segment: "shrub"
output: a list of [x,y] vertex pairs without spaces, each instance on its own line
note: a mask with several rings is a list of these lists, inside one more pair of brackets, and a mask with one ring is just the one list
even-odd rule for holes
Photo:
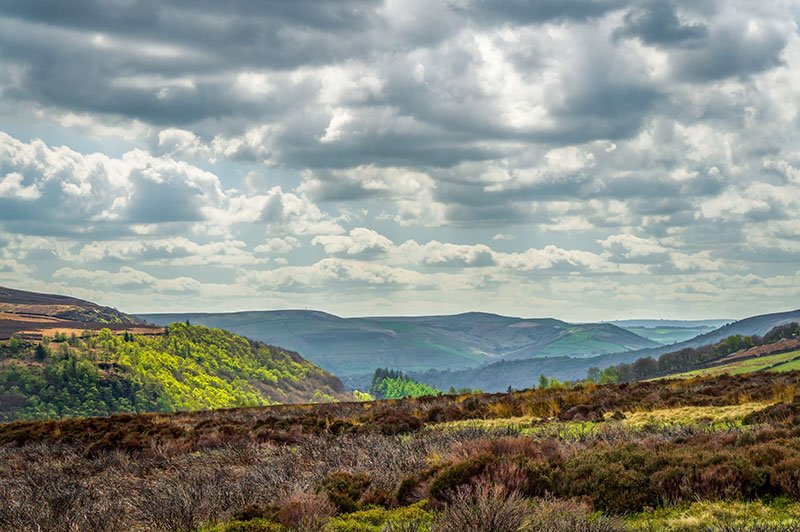
[[486,470],[488,464],[494,460],[487,456],[482,456],[457,463],[445,468],[437,474],[428,488],[428,492],[431,498],[441,501],[446,500],[460,487],[468,483],[477,477]]
[[772,483],[782,489],[784,493],[794,498],[800,498],[800,458],[789,458],[778,463],[775,467],[772,474]]
[[371,425],[377,430],[383,434],[388,435],[394,435],[408,433],[418,430],[422,425],[421,421],[409,413],[397,409],[395,410],[385,410],[377,412],[373,417]]
[[336,512],[335,506],[331,503],[325,494],[295,493],[286,500],[278,513],[278,520],[282,525],[293,528],[301,532],[318,532]]
[[649,482],[649,475],[660,468],[648,463],[653,459],[650,451],[636,445],[629,445],[622,447],[605,449],[580,453],[568,461],[564,467],[561,490],[570,496],[585,496],[590,498],[596,508],[618,514],[639,511],[645,506],[657,504],[657,497]]
[[235,511],[231,516],[234,521],[250,521],[256,519],[266,519],[273,520],[277,518],[277,509],[273,507],[266,507],[254,504],[250,504]]
[[348,513],[357,511],[360,508],[358,502],[367,489],[371,482],[370,478],[367,474],[361,473],[353,473],[345,471],[339,471],[331,474],[323,480],[320,486],[320,490],[326,494],[330,500],[337,508],[340,513]]
[[214,532],[284,532],[287,530],[281,525],[266,519],[258,518],[253,520],[243,521],[236,521],[228,523],[213,529]]
[[577,532],[613,532],[626,530],[622,524],[605,516],[593,514],[589,506],[577,500],[558,500],[542,499],[535,502],[523,530],[541,532],[560,532],[564,531]]
[[507,532],[518,532],[522,527],[529,512],[529,508],[522,498],[515,492],[508,492],[500,486],[493,486],[483,482],[473,486],[461,486],[455,492],[450,502],[435,520],[433,530],[437,532],[455,532],[478,531]]

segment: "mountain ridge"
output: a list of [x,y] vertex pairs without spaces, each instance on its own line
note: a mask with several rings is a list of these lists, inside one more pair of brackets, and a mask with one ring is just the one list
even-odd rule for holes
[[656,347],[658,343],[611,324],[573,324],[552,318],[519,318],[483,312],[470,312],[448,315],[416,316],[387,316],[344,318],[324,312],[311,310],[277,310],[273,311],[247,311],[231,313],[176,313],[138,314],[142,319],[161,325],[183,320],[228,329],[242,335],[294,349],[321,366],[341,376],[369,373],[380,367],[398,368],[407,371],[473,367],[496,360],[560,355],[586,356],[625,351],[635,348]]

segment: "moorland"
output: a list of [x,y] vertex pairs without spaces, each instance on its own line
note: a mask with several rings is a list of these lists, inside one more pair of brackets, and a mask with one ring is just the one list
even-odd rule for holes
[[328,530],[332,531],[459,530],[628,530],[745,529],[757,521],[759,530],[779,530],[800,518],[800,393],[800,371],[598,385],[588,384],[497,394],[448,395],[388,401],[273,406],[167,414],[123,414],[99,418],[12,422],[0,425],[0,528],[18,530],[130,530]]
[[[728,324],[689,341],[616,355],[541,358],[555,364],[580,360],[583,376],[561,380],[550,374],[526,375],[524,390],[508,385],[505,393],[484,393],[477,389],[435,386],[430,372],[415,373],[392,367],[377,368],[360,392],[295,352],[187,320],[156,326],[104,306],[40,294],[27,300],[18,292],[5,292],[10,335],[0,343],[0,481],[0,530],[137,530],[399,532],[690,530],[796,530],[800,523],[800,326],[790,319],[795,313],[761,316]],[[524,359],[491,364],[493,378],[513,382]],[[55,319],[59,327],[40,326]]]

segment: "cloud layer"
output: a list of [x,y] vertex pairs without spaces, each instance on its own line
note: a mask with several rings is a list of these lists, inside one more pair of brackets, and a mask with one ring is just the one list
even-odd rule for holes
[[486,2],[480,0],[292,2],[78,2],[67,11],[55,0],[19,0],[0,7],[0,282],[26,287],[67,291],[133,310],[317,307],[345,314],[453,312],[474,309],[581,320],[632,316],[727,317],[796,307],[800,290],[800,40],[796,2],[583,0]]

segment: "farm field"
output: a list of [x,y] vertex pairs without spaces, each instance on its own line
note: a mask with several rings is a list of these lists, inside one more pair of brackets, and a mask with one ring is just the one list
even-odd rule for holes
[[762,371],[791,371],[796,369],[800,369],[800,362],[796,359],[800,358],[800,350],[796,350],[789,352],[752,358],[746,359],[738,359],[718,365],[710,367],[676,374],[668,377],[671,378],[684,378],[700,376],[712,376],[726,374],[736,375]]

